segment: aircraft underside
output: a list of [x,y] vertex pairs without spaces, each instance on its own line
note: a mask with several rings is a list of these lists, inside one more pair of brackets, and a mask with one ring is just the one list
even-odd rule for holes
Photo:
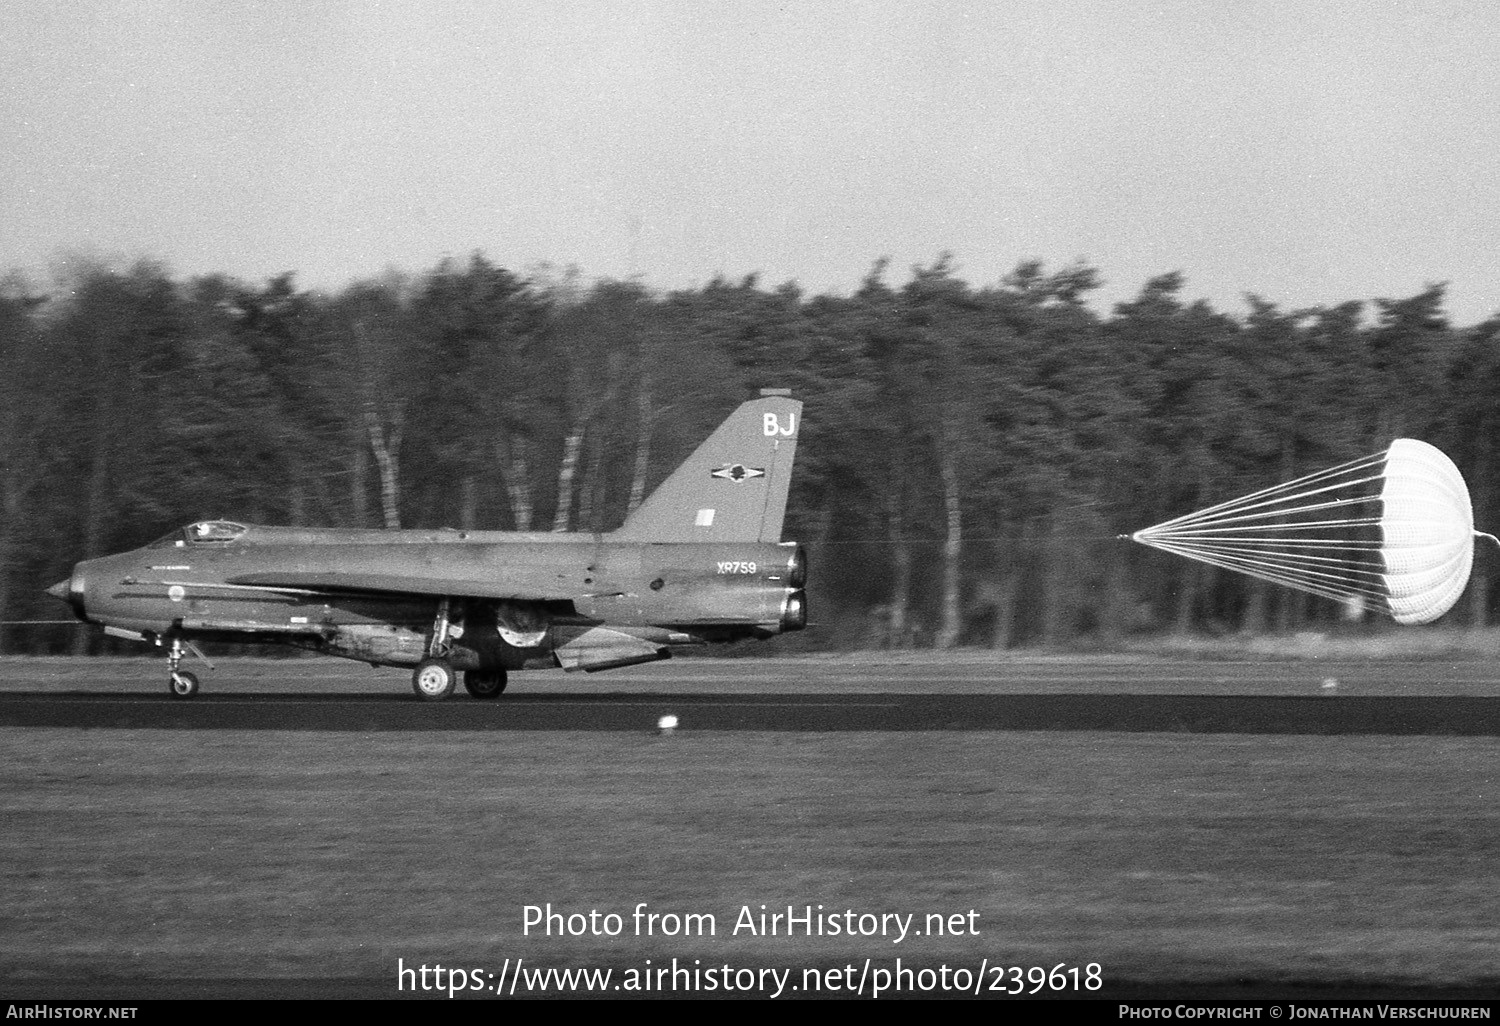
[[[802,626],[799,621],[675,626],[605,624],[590,622],[542,603],[488,602],[441,599],[418,615],[408,602],[382,609],[359,603],[344,604],[345,620],[289,625],[296,629],[276,631],[236,629],[237,625],[209,620],[180,621],[154,639],[168,649],[170,691],[181,698],[197,693],[198,678],[178,665],[195,641],[290,645],[320,654],[385,666],[413,668],[413,688],[421,698],[443,699],[454,691],[461,672],[466,690],[476,698],[495,698],[506,689],[509,672],[561,668],[567,671],[595,672],[671,658],[673,648],[772,636]],[[151,641],[151,634],[117,631],[117,635]],[[805,615],[799,605],[794,615]]]

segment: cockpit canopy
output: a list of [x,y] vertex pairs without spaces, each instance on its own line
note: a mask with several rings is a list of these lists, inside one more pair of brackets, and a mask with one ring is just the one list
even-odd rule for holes
[[240,538],[249,529],[244,525],[234,522],[214,520],[198,522],[170,533],[152,544],[151,548],[180,547],[209,544],[221,545],[231,543]]

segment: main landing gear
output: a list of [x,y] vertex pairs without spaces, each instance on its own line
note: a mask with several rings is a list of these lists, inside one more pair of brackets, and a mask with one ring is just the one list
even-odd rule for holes
[[455,672],[452,666],[445,658],[428,658],[419,663],[413,672],[413,688],[417,695],[426,700],[435,701],[445,699],[454,692],[456,680]]
[[437,701],[447,698],[455,690],[456,678],[454,667],[447,658],[451,648],[449,641],[451,599],[444,597],[439,601],[427,648],[426,657],[415,668],[413,674],[413,687],[416,694],[424,700]]
[[507,675],[504,669],[497,670],[467,671],[464,674],[464,687],[473,698],[484,700],[498,698],[507,686]]
[[[439,601],[427,648],[426,656],[415,668],[413,674],[413,689],[420,698],[430,701],[444,700],[454,692],[457,676],[449,656],[451,651],[450,636],[451,627],[450,616],[451,600],[445,597]],[[473,698],[484,700],[497,698],[507,687],[507,675],[504,669],[492,670],[472,670],[464,672],[464,687]]]
[[[428,658],[418,664],[413,673],[413,688],[417,695],[426,700],[435,701],[445,699],[455,691],[456,674],[450,662],[441,658]],[[482,700],[496,699],[503,693],[508,683],[506,670],[467,670],[463,675],[464,689],[474,698]]]

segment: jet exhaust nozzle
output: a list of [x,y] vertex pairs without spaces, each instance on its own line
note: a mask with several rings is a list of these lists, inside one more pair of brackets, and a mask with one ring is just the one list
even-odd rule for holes
[[808,559],[805,549],[800,546],[796,546],[790,563],[788,584],[795,589],[801,589],[805,587],[808,574]]
[[806,627],[808,619],[806,593],[800,589],[789,592],[783,606],[781,621],[781,631],[800,631]]

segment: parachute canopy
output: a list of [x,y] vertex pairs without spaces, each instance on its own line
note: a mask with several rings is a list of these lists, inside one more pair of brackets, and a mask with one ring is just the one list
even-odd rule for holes
[[1436,447],[1413,439],[1396,439],[1387,450],[1146,528],[1130,536],[1143,544],[1321,596],[1383,609],[1401,624],[1423,624],[1437,619],[1453,606],[1466,586],[1473,560],[1474,531],[1469,493],[1460,472],[1450,459]]

